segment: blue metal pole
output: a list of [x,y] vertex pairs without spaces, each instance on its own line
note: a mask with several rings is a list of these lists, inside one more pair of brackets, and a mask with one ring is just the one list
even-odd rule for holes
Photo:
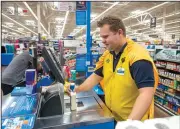
[[92,66],[91,55],[91,50],[90,50],[92,46],[91,35],[91,26],[90,21],[91,21],[90,17],[91,13],[91,3],[92,2],[88,1],[86,3],[87,8],[86,15],[86,22],[87,26],[86,33],[86,46],[87,50],[86,61],[87,66],[86,73],[86,77],[90,76],[91,72],[88,72],[88,67],[91,66]]

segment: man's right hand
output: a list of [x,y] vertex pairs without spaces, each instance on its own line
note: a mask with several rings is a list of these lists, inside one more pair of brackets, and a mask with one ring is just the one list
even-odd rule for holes
[[74,92],[78,93],[83,91],[81,89],[81,88],[82,87],[79,86],[75,87]]

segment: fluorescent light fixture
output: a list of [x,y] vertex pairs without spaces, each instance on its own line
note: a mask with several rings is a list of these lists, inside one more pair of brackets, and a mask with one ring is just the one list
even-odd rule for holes
[[18,7],[18,15],[24,15],[23,10],[22,8]]
[[23,28],[18,28],[19,31],[23,31],[25,29]]
[[2,32],[7,32],[7,30],[3,29],[2,28]]
[[[165,16],[165,18],[170,17],[175,15],[180,14],[180,12],[175,12],[177,13],[173,13]],[[161,18],[157,18],[157,20],[163,19],[163,17],[159,17]]]
[[11,6],[7,8],[10,8],[8,9],[14,10],[14,7]]
[[143,13],[145,11],[139,10],[134,10],[136,11],[132,11],[131,14],[133,15],[137,15]]
[[21,24],[13,19],[9,17],[3,13],[2,12],[2,16],[6,17],[7,18],[17,24],[24,28],[37,35],[39,35],[30,29]]
[[150,20],[146,20],[144,21],[142,22],[144,23],[150,23]]
[[9,29],[16,32],[23,34],[26,34],[21,32],[8,27],[9,26],[3,25],[2,25],[4,28]]
[[47,34],[43,33],[42,36],[47,36]]
[[22,8],[18,7],[18,12],[22,12],[23,11]]
[[9,32],[12,34],[17,35],[17,33],[13,32]]
[[65,27],[69,13],[69,11],[66,11],[65,19],[61,33],[61,37],[62,37]]
[[166,25],[176,23],[180,22],[180,20],[178,21],[177,21],[166,23]]
[[94,18],[98,15],[96,13],[92,13],[91,16],[91,18]]
[[176,27],[165,28],[165,30],[176,28],[179,28],[180,26],[174,26]]
[[8,7],[8,11],[13,14],[11,15],[14,15],[14,7],[10,6],[12,7]]
[[[159,7],[164,5],[170,2],[164,2],[164,3],[157,5],[146,10],[140,13],[142,14],[152,10]],[[137,15],[132,15],[124,19],[123,18],[123,22],[125,20],[131,19],[129,18],[137,17]],[[139,13],[139,15],[140,15],[140,14]]]
[[[37,17],[30,7],[26,2],[23,2],[25,5],[29,10],[35,18],[37,21],[38,19]],[[50,35],[41,22],[40,23],[40,24],[44,30],[45,30],[48,35]]]
[[93,19],[92,18],[91,23],[93,22],[103,15],[115,6],[120,2],[115,2],[115,3],[103,12],[99,15]]
[[[171,22],[164,24],[167,25],[180,22],[180,20],[172,22]],[[128,26],[125,28],[137,26],[140,25],[141,25],[143,24],[139,23],[134,25]],[[155,26],[158,28],[162,26],[160,25]],[[173,15],[168,15],[165,17],[169,17]],[[142,31],[144,29],[146,28],[142,28]],[[157,20],[160,20],[161,18],[160,19],[158,18]],[[141,30],[141,29],[137,29],[140,30]],[[179,13],[180,13],[180,12],[179,11]],[[149,29],[150,29],[150,28],[149,27]]]
[[56,28],[55,32],[56,31],[57,32],[61,32],[62,30],[62,28]]
[[63,18],[58,17],[54,19],[57,21],[61,21],[65,19]]
[[35,21],[33,20],[25,20],[26,24],[26,25],[35,26]]
[[141,30],[150,29],[148,26],[147,28],[137,29],[135,30],[137,31]]
[[169,33],[174,32],[172,33],[176,32],[180,32],[180,30],[175,30],[173,31],[166,31],[164,32]]
[[[103,15],[115,6],[120,2],[116,2],[107,9],[96,17],[91,20],[91,23],[95,21],[100,17]],[[78,33],[82,31],[85,27],[86,26],[82,27],[78,32],[76,32],[74,36]]]
[[54,8],[58,8],[58,4],[59,6],[58,2],[53,2],[53,4]]
[[164,30],[161,28],[156,28],[155,31],[159,31],[162,32]]
[[5,22],[5,24],[9,27],[13,27],[14,25],[14,23],[9,22]]
[[56,28],[62,28],[64,26],[60,25],[56,25]]

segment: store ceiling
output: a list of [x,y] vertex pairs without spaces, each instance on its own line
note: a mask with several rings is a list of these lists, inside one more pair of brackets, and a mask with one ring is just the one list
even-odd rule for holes
[[[180,35],[180,2],[91,2],[91,7],[92,5],[91,12],[92,10],[91,17],[91,31],[94,35],[99,33],[96,25],[96,21],[100,19],[100,18],[104,16],[111,15],[116,16],[122,19],[126,26],[127,30],[127,35],[131,36],[135,36],[143,34],[158,34],[158,35],[162,34],[163,30],[162,31],[163,16],[165,16],[165,31],[167,34],[171,34],[175,33],[176,35]],[[16,36],[20,35],[24,36],[25,35],[38,35],[38,23],[35,17],[37,16],[37,2],[2,2],[1,7],[2,5],[2,33],[11,33]],[[60,38],[61,34],[64,37],[70,35],[78,37],[82,37],[86,32],[86,28],[83,26],[80,27],[76,26],[75,12],[60,11],[57,9],[58,5],[58,2],[40,2],[41,10],[41,34],[46,34],[50,33],[51,38]],[[157,17],[157,29],[150,29],[149,25],[151,17]],[[31,8],[36,16],[31,13]],[[107,12],[102,15],[101,14],[105,11]],[[67,15],[67,19],[65,18]],[[101,17],[98,16],[101,15]]]

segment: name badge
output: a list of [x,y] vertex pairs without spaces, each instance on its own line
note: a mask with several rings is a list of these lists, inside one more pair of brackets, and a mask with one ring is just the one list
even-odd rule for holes
[[125,71],[125,69],[123,68],[117,68],[117,74],[120,75],[124,75]]

